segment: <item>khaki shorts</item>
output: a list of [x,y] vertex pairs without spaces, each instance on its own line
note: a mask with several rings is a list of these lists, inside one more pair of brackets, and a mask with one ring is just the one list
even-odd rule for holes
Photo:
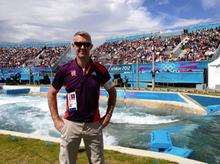
[[102,130],[98,130],[99,126],[100,128],[100,123],[83,123],[75,122],[64,119],[64,125],[60,131],[61,133],[61,137],[60,150],[59,159],[61,164],[75,164],[77,159],[77,155],[80,143],[82,138],[83,138],[85,146],[85,147],[89,161],[89,163],[94,164],[104,164],[103,145],[103,137]]

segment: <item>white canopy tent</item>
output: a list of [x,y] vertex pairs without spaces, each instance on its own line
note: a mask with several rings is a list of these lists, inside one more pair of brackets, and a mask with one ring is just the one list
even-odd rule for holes
[[212,62],[208,64],[208,87],[209,89],[213,89],[220,90],[220,55],[217,59]]

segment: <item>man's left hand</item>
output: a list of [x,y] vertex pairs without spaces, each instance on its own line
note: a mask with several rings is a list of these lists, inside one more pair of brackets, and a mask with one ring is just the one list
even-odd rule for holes
[[100,129],[102,129],[106,127],[109,123],[112,115],[108,113],[106,115],[102,117],[100,121],[101,125]]

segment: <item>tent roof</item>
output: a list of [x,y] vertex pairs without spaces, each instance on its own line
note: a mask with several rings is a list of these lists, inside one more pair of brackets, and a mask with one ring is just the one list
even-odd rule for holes
[[207,65],[211,66],[220,66],[220,55],[217,59]]

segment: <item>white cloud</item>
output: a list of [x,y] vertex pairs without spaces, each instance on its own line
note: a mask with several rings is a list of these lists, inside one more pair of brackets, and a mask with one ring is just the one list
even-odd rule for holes
[[129,33],[152,31],[158,30],[162,28],[159,18],[152,18],[146,7],[143,6],[143,0],[85,0],[81,1],[75,0],[19,0],[15,1],[9,0],[0,2],[0,33],[1,31],[0,41],[20,41],[25,39],[50,40],[71,40],[72,34],[79,30],[84,30],[90,32],[95,40],[103,40],[110,36]]
[[200,0],[202,1],[202,5],[205,10],[213,8],[220,7],[220,1],[218,0]]
[[[151,14],[146,6],[144,6],[144,0],[84,0],[82,1],[74,0],[8,0],[0,0],[0,41],[21,41],[25,39],[46,40],[71,40],[73,35],[76,31],[83,30],[87,31],[92,34],[93,40],[97,43],[103,41],[107,38],[117,35],[145,32],[150,32],[164,30],[163,28],[180,27],[204,22],[208,19],[184,19],[176,18],[176,15],[170,17],[169,12],[156,16]],[[201,0],[204,7],[209,8],[213,7],[215,5],[219,5],[218,0],[208,0],[210,1]],[[156,0],[157,4],[161,5],[169,3],[169,0]],[[173,20],[170,21],[166,18],[170,18]],[[169,24],[169,27],[165,26]]]

